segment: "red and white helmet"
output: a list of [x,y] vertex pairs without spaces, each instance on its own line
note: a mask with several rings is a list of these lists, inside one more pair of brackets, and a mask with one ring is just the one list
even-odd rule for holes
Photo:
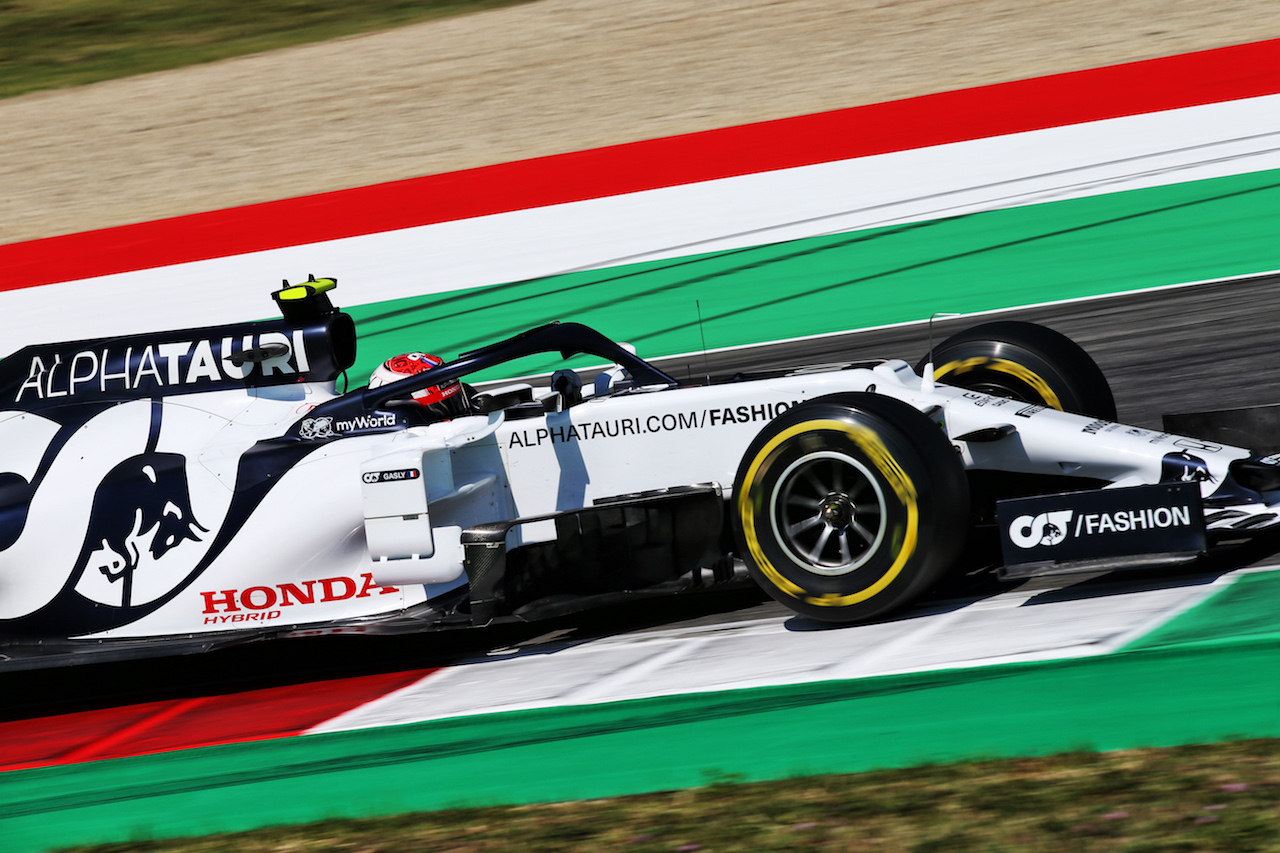
[[[436,356],[420,352],[413,352],[395,356],[384,361],[371,375],[368,387],[375,388],[425,372],[442,364],[444,360]],[[455,380],[440,386],[431,386],[412,393],[412,398],[425,407],[445,417],[456,417],[466,412],[467,405],[463,396],[461,383]]]

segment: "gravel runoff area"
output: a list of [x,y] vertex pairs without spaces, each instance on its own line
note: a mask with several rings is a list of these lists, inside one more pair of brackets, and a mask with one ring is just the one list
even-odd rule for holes
[[1247,42],[1280,36],[1280,5],[1271,0],[632,0],[537,0],[530,4],[204,65],[0,101],[0,244],[522,159]]

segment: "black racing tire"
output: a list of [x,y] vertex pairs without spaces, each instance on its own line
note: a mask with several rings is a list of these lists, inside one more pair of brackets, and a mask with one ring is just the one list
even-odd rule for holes
[[738,551],[756,582],[771,596],[797,612],[823,621],[845,623],[869,620],[906,605],[930,588],[956,560],[966,538],[969,524],[969,491],[962,464],[942,430],[920,411],[896,399],[869,393],[845,393],[822,397],[791,408],[767,425],[747,448],[735,478],[732,517]]
[[[1018,321],[1000,321],[980,325],[954,335],[935,348],[933,358],[936,382],[1111,421],[1116,420],[1116,407],[1111,389],[1102,371],[1084,349],[1061,333],[1037,324]],[[922,374],[928,360],[927,355],[916,370]]]

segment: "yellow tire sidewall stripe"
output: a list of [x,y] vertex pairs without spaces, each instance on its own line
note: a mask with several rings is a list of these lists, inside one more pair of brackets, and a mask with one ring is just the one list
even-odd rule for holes
[[945,377],[952,373],[961,374],[978,369],[986,369],[1012,376],[1030,386],[1048,406],[1058,410],[1064,410],[1058,396],[1043,378],[1023,365],[1004,359],[982,356],[950,362],[935,370],[935,379],[945,383]]
[[[911,479],[892,456],[878,435],[868,427],[832,419],[819,419],[805,422],[788,427],[770,439],[754,458],[743,480],[743,491],[734,497],[738,503],[744,536],[751,559],[771,583],[786,595],[813,605],[836,607],[852,605],[869,599],[882,591],[895,580],[917,548],[919,521],[918,494]],[[860,591],[843,595],[832,593],[813,595],[781,574],[764,553],[756,534],[755,509],[749,494],[762,465],[782,443],[800,434],[820,430],[839,432],[850,438],[864,453],[885,478],[907,511],[907,524],[894,562],[877,581]]]

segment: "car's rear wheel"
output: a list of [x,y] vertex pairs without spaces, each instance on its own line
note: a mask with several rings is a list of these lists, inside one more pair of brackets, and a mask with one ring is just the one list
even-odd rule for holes
[[942,431],[918,410],[894,398],[862,393],[845,393],[821,398],[792,408],[769,424],[749,446],[736,475],[733,498],[735,532],[739,552],[753,577],[771,596],[802,614],[833,622],[865,621],[903,606],[928,589],[955,560],[965,540],[969,519],[968,489],[962,465]]
[[[1107,380],[1095,362],[1079,345],[1060,333],[1038,324],[1016,321],[1001,321],[980,325],[954,335],[934,349],[935,380],[942,383],[1111,421],[1116,419],[1116,405]],[[921,373],[927,358],[917,368]]]

